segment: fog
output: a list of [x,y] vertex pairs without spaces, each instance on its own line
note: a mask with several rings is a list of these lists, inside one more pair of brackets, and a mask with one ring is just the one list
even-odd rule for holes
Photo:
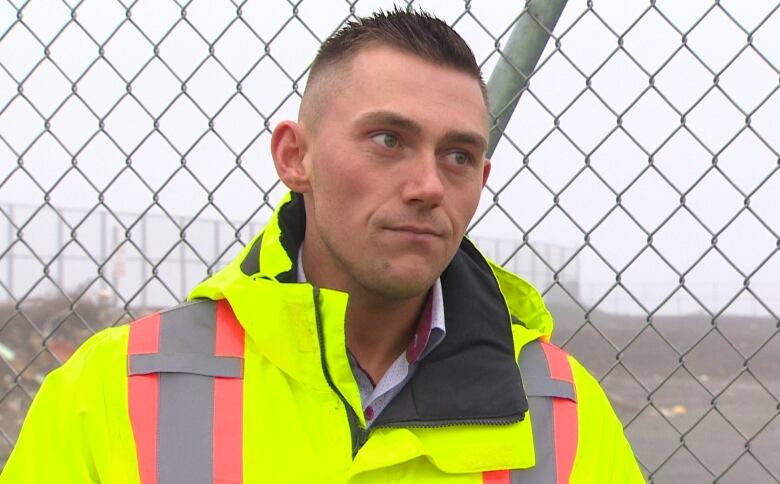
[[[767,313],[780,311],[780,175],[778,171],[780,143],[780,13],[772,2],[613,1],[569,2],[492,159],[493,169],[470,233],[474,238],[503,239],[514,249],[490,255],[527,260],[541,271],[527,276],[545,292],[556,293],[558,279],[578,281],[581,304],[620,299],[622,310],[639,313],[658,310]],[[68,3],[53,0],[28,3],[19,23],[11,3],[0,7],[0,195],[4,274],[8,271],[8,246],[25,253],[53,254],[58,247],[51,235],[52,220],[65,221],[63,244],[76,227],[85,239],[86,227],[103,211],[118,214],[111,223],[121,220],[117,245],[139,215],[164,220],[155,236],[173,240],[162,244],[160,258],[169,253],[183,225],[230,220],[223,243],[225,259],[239,249],[229,241],[246,224],[260,225],[286,190],[276,178],[269,155],[270,130],[281,120],[295,118],[308,66],[320,42],[351,15],[349,2],[250,2],[239,7],[230,2],[194,1],[183,10],[176,2],[138,1],[128,11],[121,2],[85,1],[72,19]],[[521,9],[512,2],[455,2],[413,1],[444,19],[469,41],[487,79]],[[353,5],[356,16],[392,6],[391,2],[361,0]],[[546,261],[543,247],[566,247],[566,257]],[[92,252],[85,241],[77,251]]]

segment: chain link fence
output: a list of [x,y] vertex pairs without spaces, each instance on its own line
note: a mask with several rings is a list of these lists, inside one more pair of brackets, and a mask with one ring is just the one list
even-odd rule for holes
[[[569,1],[492,158],[493,171],[470,232],[487,253],[528,277],[544,294],[557,320],[556,340],[586,364],[608,390],[649,482],[780,483],[780,172],[780,5],[769,1]],[[385,1],[38,0],[1,0],[0,11],[0,460],[6,459],[17,437],[23,416],[42,379],[92,333],[183,298],[188,285],[223,266],[267,219],[283,192],[268,157],[271,128],[281,119],[295,118],[309,63],[321,41],[351,17],[393,6]],[[399,4],[422,7],[443,18],[465,37],[489,75],[513,26],[527,12],[515,2],[413,0]]]

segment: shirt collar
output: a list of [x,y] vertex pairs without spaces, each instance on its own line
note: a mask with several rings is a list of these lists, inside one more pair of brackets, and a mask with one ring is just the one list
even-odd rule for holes
[[[406,351],[406,358],[409,363],[414,363],[429,353],[443,340],[446,333],[441,279],[437,278],[428,294],[424,309],[418,321],[418,325]],[[302,242],[298,250],[297,265],[297,282],[307,282],[302,262],[303,246]]]

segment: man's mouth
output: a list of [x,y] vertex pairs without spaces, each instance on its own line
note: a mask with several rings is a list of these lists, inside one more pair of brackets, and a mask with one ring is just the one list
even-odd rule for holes
[[417,235],[426,235],[439,237],[442,236],[442,232],[433,227],[422,225],[402,225],[398,226],[389,227],[389,230],[404,232],[406,232]]

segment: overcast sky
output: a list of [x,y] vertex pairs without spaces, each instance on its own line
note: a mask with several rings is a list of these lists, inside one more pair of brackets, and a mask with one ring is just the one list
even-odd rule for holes
[[[560,48],[551,40],[494,156],[492,172],[471,235],[529,242],[516,257],[533,259],[532,247],[565,246],[578,256],[563,272],[592,288],[614,284],[616,273],[652,309],[673,291],[682,272],[688,288],[718,311],[750,276],[750,287],[776,312],[780,312],[780,178],[778,156],[780,149],[780,14],[774,1],[655,1],[595,0],[591,10],[584,1],[570,1],[555,29]],[[162,214],[153,197],[168,213],[188,218],[263,222],[285,190],[277,182],[268,153],[270,129],[281,119],[295,118],[307,68],[319,43],[351,14],[348,2],[303,0],[295,10],[288,1],[249,1],[239,10],[229,1],[192,1],[183,20],[180,7],[173,1],[141,0],[128,12],[120,1],[86,0],[76,11],[76,23],[66,1],[31,1],[22,12],[23,26],[10,2],[0,7],[0,203],[39,206],[46,200],[55,208],[94,208],[102,194],[104,206],[115,212]],[[516,2],[471,1],[466,3],[440,0],[413,2],[447,20],[470,43],[487,79],[497,59],[496,44],[503,45],[520,10]],[[30,223],[24,240],[45,253],[51,224]],[[392,6],[392,2],[359,0],[354,7],[357,15]],[[533,277],[543,289],[553,281],[551,270]],[[681,291],[672,301],[691,308],[692,298]],[[0,232],[7,233],[11,222],[0,213]],[[757,305],[745,294],[734,308]],[[85,215],[73,211],[73,224]]]

